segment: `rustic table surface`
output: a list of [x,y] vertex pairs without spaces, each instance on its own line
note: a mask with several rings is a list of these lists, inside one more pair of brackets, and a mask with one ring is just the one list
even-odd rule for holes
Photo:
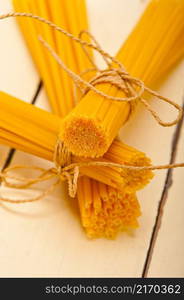
[[[183,232],[184,224],[184,186],[183,182],[184,170],[179,169],[170,171],[157,171],[155,177],[147,187],[138,193],[142,209],[142,215],[140,219],[140,228],[131,236],[122,234],[114,241],[101,239],[92,241],[87,239],[80,225],[72,200],[67,197],[66,188],[63,184],[51,195],[42,201],[34,203],[17,205],[6,205],[0,201],[0,277],[6,277],[40,277],[142,277],[175,277],[184,276],[184,236]],[[14,19],[0,22],[0,89],[25,101],[48,110],[50,110],[43,87],[40,87],[40,79]],[[126,142],[146,152],[155,164],[184,161],[184,133],[183,126],[177,126],[165,129],[160,127],[141,106],[134,118],[121,132],[121,138]],[[148,1],[134,0],[130,1],[124,0],[87,0],[91,31],[107,51],[114,54],[125,39],[138,19]],[[182,61],[166,79],[159,90],[164,95],[168,96],[182,105],[184,101],[184,65]],[[49,165],[45,161],[24,153],[0,146],[0,168],[18,163],[45,166]],[[11,0],[0,0],[0,13],[11,11]],[[170,117],[169,109],[163,105],[157,104],[160,112],[165,118]],[[0,193],[6,195],[12,193],[1,185]],[[20,192],[15,190],[12,195],[18,197]]]

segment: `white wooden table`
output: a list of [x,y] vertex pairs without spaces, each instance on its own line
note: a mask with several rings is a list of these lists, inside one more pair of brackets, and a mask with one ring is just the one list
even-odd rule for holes
[[[183,232],[184,224],[184,186],[183,182],[184,170],[179,169],[171,171],[159,171],[149,186],[137,193],[142,207],[142,215],[140,219],[140,227],[133,236],[121,235],[114,241],[100,239],[93,241],[87,239],[80,225],[72,200],[67,198],[63,184],[50,196],[40,202],[21,205],[8,205],[0,204],[0,277],[6,277],[36,277],[40,276],[45,277],[139,277],[143,276],[154,277],[173,277],[184,276],[184,236]],[[32,102],[36,94],[35,105],[50,110],[43,88],[38,90],[40,80],[31,59],[15,21],[15,20],[0,21],[0,89],[28,102]],[[87,0],[91,30],[106,50],[114,54],[128,34],[139,17],[147,2],[142,0]],[[167,163],[173,160],[180,162],[184,160],[183,128],[173,127],[165,129],[158,126],[146,111],[140,108],[140,110],[131,122],[122,130],[121,135],[124,141],[146,152],[156,164]],[[182,61],[169,76],[160,89],[161,93],[182,104],[184,99],[184,64]],[[6,147],[0,145],[0,162],[1,168],[9,164],[36,164],[45,166],[49,163],[42,160],[18,151],[13,152]],[[11,9],[10,0],[0,0],[0,13],[7,12]],[[167,119],[167,108],[160,106],[160,111]],[[0,193],[6,193],[6,189],[0,187]],[[161,220],[160,231],[156,230]]]

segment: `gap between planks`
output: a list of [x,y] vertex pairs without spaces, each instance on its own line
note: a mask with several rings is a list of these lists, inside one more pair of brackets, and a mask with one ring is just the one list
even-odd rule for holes
[[[162,222],[163,212],[164,214],[164,208],[167,201],[169,190],[171,187],[173,183],[173,169],[168,169],[165,181],[164,186],[160,200],[158,205],[157,214],[152,232],[148,249],[144,265],[142,274],[142,278],[146,278],[147,277],[152,258],[157,239]],[[177,153],[179,141],[181,135],[181,131],[184,120],[184,116],[181,121],[178,124],[173,135],[173,137],[171,145],[171,149],[170,164],[174,163]],[[183,104],[182,106],[184,110],[184,94],[183,96]]]

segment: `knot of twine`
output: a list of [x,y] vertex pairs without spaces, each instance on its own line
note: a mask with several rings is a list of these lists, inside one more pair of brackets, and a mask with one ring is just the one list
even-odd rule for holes
[[[37,196],[28,199],[16,200],[4,197],[0,198],[1,201],[12,203],[19,203],[32,202],[37,201],[42,199],[52,192],[57,185],[62,181],[68,181],[68,192],[70,197],[74,198],[76,194],[77,188],[77,182],[79,174],[79,166],[71,164],[71,156],[62,142],[58,139],[56,143],[54,155],[53,160],[55,164],[55,168],[46,169],[35,166],[28,166],[18,165],[6,168],[0,172],[0,178],[3,183],[6,187],[17,189],[25,189],[31,187],[32,185],[47,181],[56,178],[56,181],[51,183],[52,184]],[[39,174],[33,178],[20,177],[16,175],[11,175],[11,173],[16,170],[31,170],[39,172]]]
[[[121,62],[102,50],[100,46],[92,35],[88,31],[83,31],[76,37],[50,21],[30,13],[24,13],[15,12],[11,13],[0,15],[0,19],[4,19],[10,17],[28,17],[44,23],[48,25],[55,30],[60,32],[72,40],[80,44],[93,66],[93,70],[97,71],[97,75],[90,81],[86,81],[79,75],[70,70],[46,41],[39,35],[39,39],[59,64],[67,73],[72,79],[77,87],[80,88],[83,96],[90,90],[94,91],[97,94],[110,100],[119,101],[125,101],[130,103],[132,110],[136,101],[140,101],[147,109],[161,126],[171,126],[176,124],[182,119],[183,110],[181,106],[169,99],[148,88],[141,80],[133,77],[127,72]],[[69,196],[75,197],[77,190],[77,181],[80,174],[80,167],[95,166],[115,167],[138,171],[145,170],[150,170],[169,169],[173,168],[184,167],[184,163],[169,164],[153,166],[134,166],[110,162],[94,161],[76,163],[72,163],[72,156],[66,148],[61,140],[58,139],[56,143],[53,160],[55,164],[55,168],[46,169],[34,166],[23,166],[19,165],[7,168],[0,172],[0,178],[4,185],[11,188],[23,189],[31,186],[34,184],[56,178],[56,181],[50,185],[50,186],[37,196],[33,197],[29,199],[15,200],[3,197],[0,200],[11,203],[20,203],[31,202],[43,199],[47,195],[52,192],[54,188],[58,185],[60,181],[68,181]],[[178,110],[178,115],[176,119],[171,122],[165,122],[160,119],[156,111],[154,111],[147,101],[142,97],[145,91],[161,100],[167,102]],[[125,97],[115,97],[107,94],[97,89],[95,86],[102,83],[108,83],[113,85],[124,92]],[[108,67],[106,70],[100,70],[95,64],[85,47],[91,48],[101,54]],[[38,171],[41,173],[34,178],[17,177],[16,176],[8,174],[17,169],[32,170]],[[84,33],[88,34],[94,42],[94,44],[89,43],[81,38]],[[112,68],[112,64],[115,64],[116,68]],[[83,72],[84,73],[92,70],[90,69]],[[18,183],[11,182],[11,180],[18,182]]]

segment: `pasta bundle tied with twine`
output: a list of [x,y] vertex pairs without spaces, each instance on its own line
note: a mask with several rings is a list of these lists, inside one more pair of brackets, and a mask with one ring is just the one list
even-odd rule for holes
[[[80,174],[89,176],[90,177],[117,189],[124,192],[131,193],[145,186],[153,176],[151,170],[138,170],[133,172],[129,169],[129,165],[136,166],[144,164],[150,167],[150,160],[141,152],[116,140],[104,157],[91,161],[91,159],[86,159],[67,154],[67,151],[58,138],[62,119],[50,113],[2,92],[0,92],[0,101],[1,111],[0,126],[1,130],[0,137],[0,142],[9,146],[54,162],[58,166],[64,167],[63,171],[68,171],[72,173],[76,167],[80,167]],[[123,168],[121,164],[127,164],[127,169]],[[74,194],[70,194],[70,196],[75,196],[75,192]]]
[[[92,157],[97,157],[101,156],[106,152],[122,125],[124,125],[131,115],[132,109],[140,101],[152,114],[160,125],[166,126],[170,126],[177,123],[181,116],[182,110],[177,105],[147,88],[145,85],[152,86],[155,80],[166,72],[177,59],[183,55],[184,49],[183,44],[184,22],[184,1],[173,0],[161,1],[155,1],[151,1],[138,24],[130,35],[125,43],[117,54],[115,59],[110,56],[109,69],[98,73],[97,77],[91,80],[91,84],[84,93],[80,102],[64,120],[61,132],[61,138],[68,149],[76,155]],[[161,120],[158,115],[144,98],[144,92],[150,93],[159,99],[167,102],[175,106],[180,111],[177,119],[172,122],[165,122]],[[172,51],[173,57],[170,55]]]
[[[136,198],[134,194],[130,194],[128,195],[125,187],[127,183],[125,184],[123,190],[125,191],[120,193],[112,188],[107,189],[105,185],[97,182],[86,177],[79,178],[77,195],[79,200],[79,204],[81,213],[83,226],[85,227],[87,232],[90,237],[98,237],[102,236],[109,237],[113,237],[117,232],[126,230],[137,226],[137,222],[136,219],[140,212],[139,206]],[[38,33],[45,33],[44,38],[50,43],[48,44],[42,40],[47,48],[54,56],[59,63],[62,63],[56,54],[53,50],[62,49],[58,46],[62,44],[60,39],[59,43],[54,44],[55,40],[59,39],[58,33],[49,33],[48,29],[45,29],[45,27],[37,24],[30,21],[26,23],[20,22],[22,29],[28,43],[32,45],[30,48],[34,59],[44,80],[44,84],[45,84],[48,95],[50,95],[49,99],[53,107],[54,111],[62,117],[66,115],[72,107],[71,92],[66,96],[68,89],[61,89],[61,83],[59,86],[54,83],[57,74],[59,74],[61,79],[65,82],[65,87],[69,87],[72,92],[72,85],[70,79],[66,80],[66,78],[63,74],[63,72],[54,61],[52,57],[48,53],[44,53],[44,50],[37,38],[32,36],[34,43],[30,42],[27,29],[31,30],[31,32]],[[127,152],[128,156],[124,155],[127,159],[117,161],[115,162],[122,164],[122,163],[131,165],[133,155],[137,152],[137,158],[142,155],[142,163],[138,163],[143,166],[142,169],[144,172],[155,168],[151,166],[145,167],[145,166],[150,164],[149,160],[140,152],[128,146],[123,145],[117,139],[112,145],[111,148],[115,149],[116,147],[116,151],[109,151],[104,155],[105,159],[110,158],[114,158],[113,152],[117,154]],[[49,1],[40,1],[38,6],[35,1],[24,1],[23,7],[20,4],[21,2],[14,1],[14,6],[18,5],[17,8],[18,11],[24,10],[28,12],[32,8],[32,12],[44,17],[48,19],[48,16],[44,14],[48,11],[54,14],[54,7],[50,4],[49,8]],[[113,74],[105,72],[100,72],[100,78],[99,76],[91,81],[90,85],[90,89],[99,84],[100,84],[99,79],[108,83],[110,79],[112,84],[113,78],[109,79],[108,76]],[[20,137],[18,144],[18,148],[36,154],[43,157],[38,146],[34,147],[34,150],[30,150],[31,148],[31,142],[28,146],[29,150],[25,150],[25,146],[22,142]],[[81,49],[78,45],[75,45],[75,55],[81,58],[77,62],[79,66],[81,61],[87,70],[89,62],[85,59],[81,59],[82,55],[83,55]],[[134,166],[128,166],[127,170],[125,165],[116,165],[116,167],[123,167],[122,171],[126,171],[124,178],[127,178],[127,172],[135,174],[135,170],[139,170],[137,171],[140,172],[141,168],[135,169],[136,162]],[[50,69],[45,65],[42,58],[42,63],[40,63],[42,54],[49,59],[50,63]],[[61,99],[56,97],[56,95],[61,95],[65,90],[65,99],[69,99],[68,103],[64,101],[64,106]],[[181,57],[181,52],[180,55],[176,55],[175,59],[171,65],[169,66],[165,64],[164,66],[166,70],[170,67]],[[76,65],[74,62],[71,69],[78,72],[83,71],[82,66],[78,71]],[[152,175],[152,172],[147,172],[145,177],[148,182]],[[84,159],[76,157],[77,165],[71,167],[79,167],[78,163],[82,160],[86,163]],[[130,211],[133,213],[126,214],[125,203],[127,203]],[[96,48],[106,56],[110,57],[101,51],[103,50],[97,46],[92,46],[92,48]],[[59,122],[61,127],[59,129],[62,133],[64,127],[63,122]],[[5,142],[12,146],[12,142],[11,138]],[[124,76],[128,76],[128,74],[124,71],[119,75]],[[67,1],[63,1],[62,5],[66,8],[67,4]],[[88,170],[91,169],[91,161],[90,164],[86,165]],[[33,45],[36,45],[38,52],[34,51]],[[117,89],[121,88],[116,81],[115,84]],[[58,146],[57,134],[55,137],[55,142]],[[182,166],[180,165],[175,165],[171,166],[163,166],[166,167],[171,167]],[[128,191],[135,192],[136,188],[133,188]],[[171,55],[171,48],[170,52],[166,53],[166,56]],[[57,23],[55,18],[53,17],[52,22]],[[81,40],[79,41],[86,46],[86,43]],[[54,80],[50,79],[53,77],[49,74],[54,74]],[[56,0],[55,5],[61,5]],[[54,24],[49,24],[53,27],[57,27]],[[70,54],[71,51],[70,44],[67,49],[70,49]],[[62,140],[60,140],[58,145],[61,145]],[[81,1],[81,3],[84,7],[84,1]],[[44,71],[47,71],[46,75],[44,77]],[[92,93],[86,90],[85,93]],[[60,111],[61,106],[64,112]],[[113,215],[115,218],[113,222],[112,221]],[[108,162],[108,164],[107,170],[110,166]],[[85,19],[83,14],[82,20]],[[149,10],[149,6],[145,12]],[[80,11],[84,13],[84,9]],[[75,177],[73,181],[76,181],[76,177]],[[109,197],[110,201],[106,201]],[[112,216],[108,212],[112,212]],[[125,223],[126,216],[128,218]],[[23,17],[23,14],[18,14]],[[110,70],[112,71],[107,72],[114,72],[114,70]],[[34,16],[28,15],[32,18]],[[56,171],[50,170],[54,173]],[[54,97],[52,96],[55,91]],[[41,6],[39,11],[39,5]],[[65,11],[60,9],[59,11]],[[56,17],[59,17],[58,13]],[[82,79],[80,83],[83,83]],[[98,93],[98,90],[94,92]],[[116,146],[113,148],[113,144]],[[49,44],[52,46],[50,48]],[[65,175],[70,175],[66,173]],[[133,210],[131,211],[131,206]],[[112,101],[107,99],[105,100]],[[46,157],[44,158],[51,159]],[[42,9],[45,7],[46,9]],[[40,19],[39,17],[36,19]],[[137,26],[138,28],[139,22]],[[113,61],[115,60],[111,58]],[[102,162],[104,163],[104,159]],[[47,173],[44,175],[48,175]],[[46,5],[47,7],[43,6]]]

